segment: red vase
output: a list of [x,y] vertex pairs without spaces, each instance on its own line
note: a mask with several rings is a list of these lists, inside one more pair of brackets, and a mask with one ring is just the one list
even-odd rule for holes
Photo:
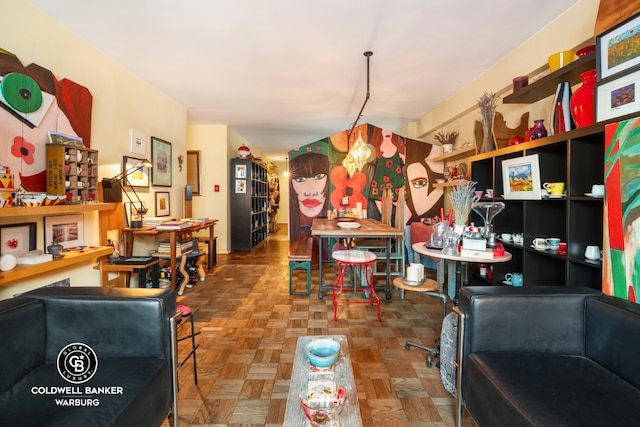
[[594,95],[596,79],[596,69],[584,72],[580,76],[583,83],[581,87],[577,89],[571,98],[570,103],[571,113],[577,127],[579,128],[591,125],[595,123],[594,108]]

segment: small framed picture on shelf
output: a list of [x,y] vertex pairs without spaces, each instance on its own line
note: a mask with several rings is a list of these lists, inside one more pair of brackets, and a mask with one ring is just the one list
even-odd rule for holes
[[539,165],[539,159],[537,154],[530,155],[502,161],[503,191],[503,195],[504,199],[537,200],[541,200],[541,189]]
[[246,180],[241,179],[237,179],[235,182],[235,193],[246,193]]
[[156,215],[157,217],[170,216],[170,192],[155,192]]
[[84,245],[83,224],[84,217],[81,213],[77,215],[66,215],[60,216],[44,217],[45,239],[45,247],[54,242],[58,243],[65,248],[69,248]]
[[243,164],[240,164],[235,166],[235,178],[241,178],[243,179],[247,177],[247,165]]
[[0,226],[0,255],[11,254],[15,256],[21,255],[36,249],[36,222],[28,223],[5,225]]
[[640,112],[640,102],[639,95],[637,91],[640,87],[640,67],[636,67],[613,79],[597,83],[596,88],[595,100],[596,108],[596,122],[604,121],[629,114]]
[[[149,188],[149,168],[144,166],[139,166],[143,159],[135,158],[136,157],[123,156],[123,170],[125,173],[124,181],[125,185],[129,184],[133,187],[138,187]],[[125,174],[129,171],[131,171],[128,176]]]
[[616,74],[627,70],[640,64],[640,14],[637,14],[597,37],[596,38],[596,56],[598,76],[598,81],[606,79]]

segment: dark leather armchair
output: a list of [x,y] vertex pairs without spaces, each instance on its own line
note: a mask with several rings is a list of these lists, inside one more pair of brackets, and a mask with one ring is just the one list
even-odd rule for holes
[[0,301],[0,341],[3,347],[0,353],[0,422],[3,426],[159,426],[171,415],[174,426],[176,421],[175,320],[176,304],[174,291],[167,289],[132,289],[88,287],[41,288],[9,300]]

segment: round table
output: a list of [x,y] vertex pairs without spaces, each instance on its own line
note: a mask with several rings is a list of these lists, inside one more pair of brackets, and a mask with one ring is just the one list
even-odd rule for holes
[[[337,309],[338,305],[355,304],[362,304],[377,305],[378,315],[378,321],[381,321],[380,304],[380,300],[375,292],[374,285],[372,265],[377,261],[376,255],[370,252],[361,250],[337,250],[332,253],[332,257],[338,263],[337,279],[332,288],[332,300],[334,308],[334,321],[337,321]],[[340,297],[342,293],[344,285],[344,275],[345,271],[348,266],[366,266],[365,277],[366,285],[361,283],[361,287],[356,287],[355,278],[353,286],[354,290],[359,289],[369,291],[369,301],[340,301]]]
[[430,257],[454,261],[456,262],[455,277],[456,275],[455,286],[456,290],[455,291],[454,304],[457,305],[458,293],[462,285],[462,262],[487,263],[500,263],[509,261],[513,257],[510,253],[505,251],[503,256],[495,256],[491,259],[469,257],[465,257],[460,255],[455,255],[443,254],[441,250],[428,248],[426,242],[417,242],[412,245],[412,250],[417,253]]

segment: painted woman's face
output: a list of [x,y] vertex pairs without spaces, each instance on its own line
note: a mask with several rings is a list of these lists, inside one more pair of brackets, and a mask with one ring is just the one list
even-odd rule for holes
[[319,173],[314,176],[308,177],[301,176],[293,179],[292,184],[297,196],[300,212],[307,217],[312,218],[318,216],[321,212],[326,200],[327,175],[324,173]]

